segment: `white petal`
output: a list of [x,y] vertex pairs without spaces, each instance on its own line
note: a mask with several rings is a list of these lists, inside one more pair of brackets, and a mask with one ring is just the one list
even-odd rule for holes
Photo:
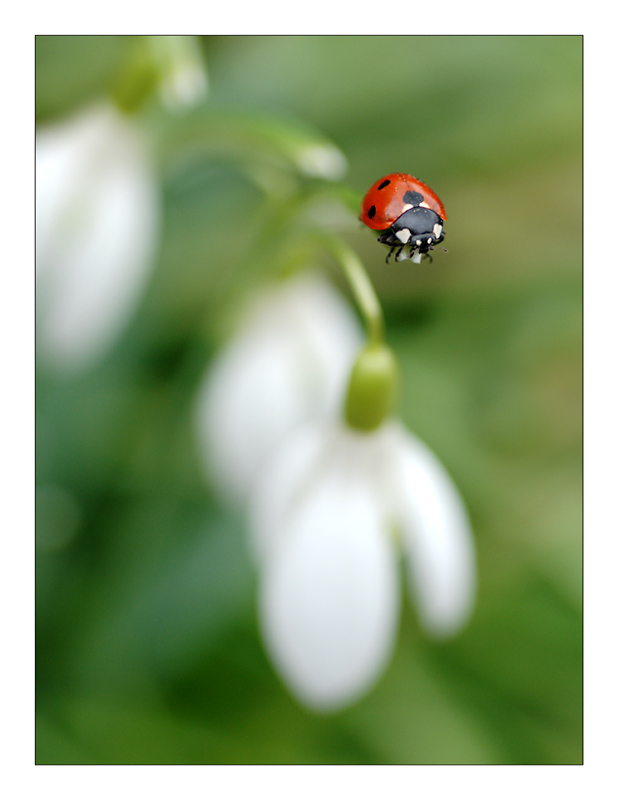
[[326,452],[331,430],[319,425],[300,426],[268,461],[256,482],[249,502],[249,530],[252,549],[257,562],[260,563],[271,554],[278,543],[286,534],[290,516],[294,509],[295,504],[302,500],[304,492],[311,490],[316,473]]
[[205,379],[196,406],[196,417],[207,475],[229,499],[239,500],[245,497],[264,460],[295,426],[307,420],[333,413],[340,402],[342,389],[361,339],[358,323],[348,306],[327,282],[313,275],[303,275],[289,281],[257,299],[240,333],[222,353]]
[[348,478],[375,495],[375,502],[379,503],[383,520],[388,523],[389,511],[386,498],[380,490],[381,477],[389,467],[390,448],[384,446],[384,437],[379,433],[368,434],[357,432],[342,425],[319,420],[296,428],[265,462],[254,484],[249,503],[249,525],[252,547],[258,561],[268,556],[282,536],[287,535],[289,515],[295,511],[295,506],[308,493],[327,468]]
[[314,710],[334,710],[354,701],[375,682],[391,654],[398,617],[399,599],[396,559],[376,497],[369,487],[350,477],[336,465],[323,471],[289,516],[286,533],[263,566],[260,612],[263,633],[268,650],[283,679],[300,700]]
[[264,336],[255,341],[244,341],[233,344],[215,364],[202,388],[196,407],[197,420],[207,476],[228,501],[240,500],[246,495],[265,455],[299,419],[302,413],[293,377],[295,369],[295,352],[291,342]]
[[435,636],[447,636],[454,633],[464,625],[471,613],[476,591],[476,573],[474,543],[466,510],[456,487],[440,462],[425,445],[398,426],[392,425],[389,431],[395,469],[391,474],[390,483],[394,519],[401,534],[409,579],[421,622]]
[[110,346],[128,320],[143,290],[153,258],[160,213],[156,181],[141,139],[133,126],[109,105],[100,105],[67,122],[37,131],[37,326],[40,354],[61,366],[78,367],[98,357]]

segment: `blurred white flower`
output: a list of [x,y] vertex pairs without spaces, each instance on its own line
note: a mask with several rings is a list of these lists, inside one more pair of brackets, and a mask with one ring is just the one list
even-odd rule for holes
[[466,510],[449,476],[431,451],[396,422],[387,422],[372,433],[360,433],[342,425],[311,424],[296,432],[276,454],[256,486],[251,509],[251,529],[261,577],[259,613],[266,646],[282,678],[299,699],[314,710],[335,710],[355,700],[372,687],[390,657],[396,635],[400,598],[398,555],[404,558],[409,587],[422,625],[431,636],[442,637],[455,633],[467,621],[474,601],[476,577],[474,547]]
[[[260,579],[259,615],[265,645],[281,677],[298,699],[312,709],[329,712],[351,703],[372,687],[392,654],[398,623],[400,604],[399,558],[404,557],[409,587],[423,628],[436,637],[452,635],[466,622],[474,601],[476,577],[474,547],[467,515],[456,488],[435,456],[396,421],[385,421],[370,432],[357,431],[341,421],[348,382],[360,349],[367,370],[363,381],[349,384],[359,390],[361,407],[376,362],[371,348],[361,350],[362,338],[353,313],[328,284],[313,276],[301,276],[264,295],[248,314],[243,330],[222,354],[205,381],[196,406],[202,448],[210,476],[230,500],[248,500],[250,535]],[[358,397],[351,407],[358,414]]]
[[162,102],[170,112],[184,112],[201,102],[206,96],[208,89],[208,79],[205,65],[197,38],[193,36],[150,36],[149,41],[160,64],[162,76],[159,89]]
[[141,133],[136,124],[122,114],[110,103],[101,103],[64,122],[38,128],[36,135],[36,251],[37,273],[37,346],[39,355],[60,367],[76,368],[92,362],[110,347],[128,321],[143,292],[153,260],[160,218],[158,183]]
[[340,180],[347,171],[347,160],[341,151],[333,145],[328,144],[306,146],[298,151],[297,160],[299,167],[303,173],[309,176],[322,178],[333,181]]
[[263,292],[246,312],[243,326],[206,375],[196,403],[196,418],[201,453],[208,478],[213,481],[228,500],[237,501],[245,499],[265,460],[297,424],[336,413],[354,357],[362,340],[360,326],[347,304],[325,279],[313,274],[303,274]]

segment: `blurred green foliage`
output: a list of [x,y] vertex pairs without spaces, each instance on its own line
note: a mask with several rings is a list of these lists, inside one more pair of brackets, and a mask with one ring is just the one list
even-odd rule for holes
[[[40,369],[37,378],[37,763],[582,763],[581,413],[582,305],[582,41],[580,37],[206,37],[203,41],[211,89],[204,106],[171,121],[153,105],[142,116],[158,148],[166,214],[160,251],[149,291],[120,343],[97,367],[70,379]],[[191,416],[196,386],[231,323],[237,297],[274,269],[285,227],[288,167],[251,131],[271,123],[312,128],[338,145],[348,157],[347,189],[360,196],[382,173],[409,171],[433,187],[446,205],[448,254],[436,253],[432,264],[384,264],[385,250],[361,224],[342,227],[343,235],[367,265],[385,309],[387,337],[401,363],[401,418],[440,456],[460,487],[470,510],[478,545],[480,582],[478,606],[470,625],[455,641],[437,644],[423,636],[406,601],[396,655],[376,689],[351,709],[324,718],[305,711],[284,690],[263,653],[255,618],[255,579],[244,544],[243,520],[222,506],[201,477]],[[36,42],[37,120],[59,118],[112,88],[129,56],[132,37],[38,37]],[[208,133],[232,119],[239,140],[210,141]],[[260,190],[267,167],[279,177],[279,200]],[[332,263],[321,257],[334,280],[346,289]]]

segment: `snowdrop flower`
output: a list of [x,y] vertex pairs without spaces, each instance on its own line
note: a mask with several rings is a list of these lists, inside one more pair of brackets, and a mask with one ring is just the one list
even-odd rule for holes
[[351,365],[362,339],[359,324],[347,305],[326,280],[316,274],[306,273],[265,290],[246,311],[243,324],[233,341],[223,351],[205,377],[196,402],[196,420],[200,449],[207,476],[228,500],[238,502],[246,498],[267,457],[299,423],[336,413]]
[[37,330],[39,355],[60,367],[77,368],[89,364],[108,350],[125,326],[143,292],[153,260],[160,217],[157,181],[138,127],[110,103],[102,102],[65,121],[40,127],[36,136],[36,248],[37,270]]
[[358,301],[371,323],[370,341],[364,348],[351,310],[317,277],[302,276],[263,296],[248,316],[244,329],[207,376],[197,406],[202,441],[211,472],[230,497],[248,498],[250,540],[259,573],[259,617],[266,648],[283,681],[300,701],[315,711],[334,711],[358,699],[377,681],[391,655],[395,642],[401,600],[400,559],[405,564],[406,583],[423,628],[437,638],[457,633],[470,615],[475,595],[475,562],[473,541],[464,505],[448,474],[430,450],[390,416],[397,368],[391,351],[381,343],[382,316],[371,286],[353,258],[347,266]]
[[369,342],[359,351],[347,381],[343,419],[326,415],[296,430],[277,450],[256,481],[250,506],[250,529],[260,573],[259,617],[266,647],[284,682],[300,701],[315,711],[334,711],[360,698],[377,680],[392,652],[399,615],[400,593],[398,560],[403,556],[409,587],[422,625],[432,636],[448,636],[460,629],[470,615],[475,593],[474,547],[468,519],[458,492],[441,464],[427,448],[390,417],[397,378],[397,366],[393,353],[383,343],[381,310],[362,266],[352,254],[336,247],[369,327]]
[[300,428],[281,448],[262,475],[252,498],[251,528],[261,576],[259,606],[260,622],[268,652],[284,681],[299,700],[315,711],[334,711],[354,701],[371,688],[391,656],[396,636],[400,606],[399,555],[403,556],[409,591],[424,629],[438,638],[456,633],[469,617],[475,593],[474,547],[466,511],[454,484],[431,451],[398,423],[390,420],[371,433],[355,430],[343,423],[323,422]]

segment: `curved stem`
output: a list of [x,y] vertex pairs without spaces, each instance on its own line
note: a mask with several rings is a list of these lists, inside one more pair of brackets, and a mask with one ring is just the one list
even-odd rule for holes
[[367,326],[369,343],[373,345],[383,344],[384,336],[384,324],[382,310],[373,286],[362,263],[353,250],[337,238],[328,234],[320,233],[319,238],[324,247],[332,254],[342,269]]

